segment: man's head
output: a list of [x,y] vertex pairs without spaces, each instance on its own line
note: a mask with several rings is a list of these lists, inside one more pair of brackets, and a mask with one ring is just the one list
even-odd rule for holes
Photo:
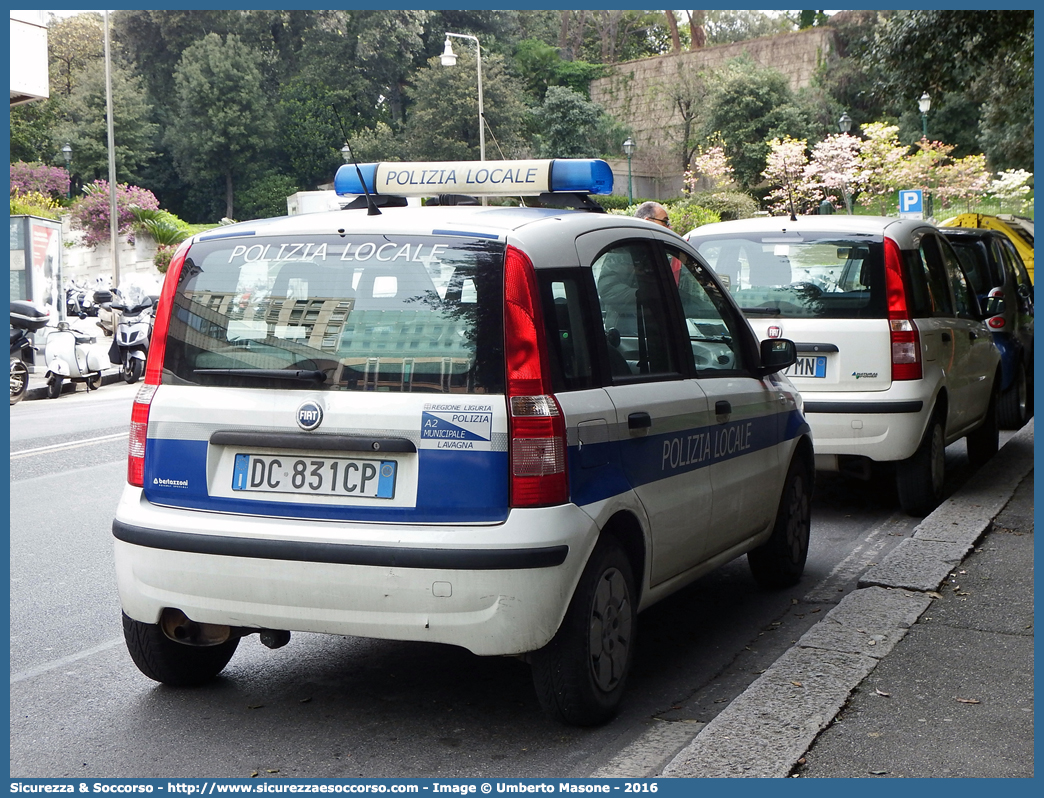
[[657,223],[667,228],[671,227],[667,210],[659,203],[652,201],[647,201],[638,206],[635,212],[635,217],[641,219],[645,219],[651,222]]

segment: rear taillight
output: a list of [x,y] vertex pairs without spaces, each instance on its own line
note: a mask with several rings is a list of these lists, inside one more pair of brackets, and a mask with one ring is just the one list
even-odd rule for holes
[[560,407],[551,390],[543,322],[532,263],[523,252],[509,245],[505,258],[505,352],[510,436],[509,457],[511,472],[510,493],[512,507],[527,507],[560,504],[568,500],[565,422]]
[[923,375],[919,334],[911,316],[907,303],[908,291],[902,268],[900,249],[894,240],[885,237],[885,266],[891,353],[891,377],[893,381],[921,379]]
[[129,437],[127,480],[132,486],[143,487],[145,455],[149,413],[152,400],[160,384],[168,332],[174,297],[182,268],[190,245],[187,241],[181,244],[170,261],[157,309],[156,317],[152,333],[144,376],[144,382],[135,399],[132,409]]

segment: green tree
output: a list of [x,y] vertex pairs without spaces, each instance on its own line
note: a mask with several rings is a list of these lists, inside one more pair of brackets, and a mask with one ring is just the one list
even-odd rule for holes
[[90,64],[101,61],[104,56],[104,32],[102,15],[96,12],[86,12],[65,18],[52,16],[48,26],[47,39],[51,96],[69,97],[74,89],[79,75]]
[[733,167],[737,183],[746,188],[751,188],[760,182],[769,152],[769,140],[786,138],[807,139],[808,122],[796,105],[786,77],[774,70],[760,67],[745,59],[735,59],[714,75],[710,81],[714,88],[707,102],[701,122],[701,132],[704,138],[711,139],[718,133],[724,144],[725,153]]
[[534,102],[541,102],[550,86],[563,86],[588,97],[590,81],[604,73],[605,66],[581,61],[566,61],[560,56],[557,48],[536,39],[523,39],[516,44],[512,61],[515,73],[524,82],[527,92]]
[[233,218],[235,181],[244,175],[269,146],[275,130],[272,106],[263,89],[258,54],[231,33],[224,41],[216,34],[208,34],[184,51],[174,75],[178,111],[169,130],[168,141],[180,174],[189,180],[223,177],[226,216]]
[[[865,61],[878,68],[880,90],[902,102],[904,110],[916,104],[916,99],[925,90],[935,99],[947,93],[966,92],[972,108],[979,108],[978,137],[993,168],[1016,167],[1033,168],[1033,10],[953,10],[927,9],[892,12],[877,31]],[[930,131],[936,128],[938,113],[929,117]]]
[[[73,90],[64,106],[64,120],[55,127],[51,145],[57,153],[66,141],[71,144],[73,152],[71,171],[81,183],[89,183],[97,179],[108,179],[108,133],[107,129],[105,68],[103,61],[92,61],[80,74]],[[154,155],[154,142],[159,126],[152,121],[152,107],[147,101],[142,79],[133,75],[124,67],[114,64],[111,69],[114,141],[114,157],[118,181],[139,184],[142,169]]]
[[762,11],[738,10],[711,10],[706,12],[704,27],[706,31],[708,45],[726,44],[792,31],[795,24],[784,15],[773,16]]
[[[442,67],[438,58],[429,59],[429,66],[415,72],[413,85],[406,91],[413,105],[405,127],[409,157],[418,160],[458,160],[479,159],[479,145],[476,65],[474,55],[461,49],[457,49],[458,61],[455,67]],[[506,69],[503,57],[494,53],[482,58],[484,111],[487,128],[487,159],[516,157],[522,146],[522,126],[526,109],[520,99],[523,90]]]
[[563,86],[550,86],[542,104],[533,112],[538,156],[546,158],[590,158],[603,156],[611,145],[615,150],[615,140],[612,144],[601,137],[608,126],[603,109],[577,92]]

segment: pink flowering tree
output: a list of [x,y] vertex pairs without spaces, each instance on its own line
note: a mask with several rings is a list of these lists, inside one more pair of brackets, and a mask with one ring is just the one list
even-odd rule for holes
[[[93,247],[110,241],[110,208],[109,185],[106,180],[97,180],[84,188],[84,196],[74,202],[71,212],[71,222],[73,229],[82,231],[84,235],[84,246]],[[120,183],[116,191],[118,226],[118,235],[131,235],[133,230],[132,226],[135,221],[134,209],[159,210],[158,199],[147,189]]]
[[701,179],[706,179],[710,184],[710,191],[722,190],[732,184],[733,169],[724,151],[724,147],[720,144],[704,149],[701,145],[692,160],[692,169],[685,172],[683,176],[686,190],[689,194],[695,192]]
[[887,211],[888,201],[901,186],[896,179],[900,166],[905,159],[908,148],[901,145],[898,139],[898,126],[876,122],[862,125],[863,140],[859,152],[859,168],[854,184],[858,194],[858,202],[865,207],[871,207],[877,202],[879,214],[884,215]]
[[972,201],[980,200],[989,188],[991,183],[991,176],[986,167],[985,155],[977,154],[958,159],[953,159],[937,168],[935,195],[942,208],[947,208],[956,203],[962,201],[969,212]]
[[819,185],[806,179],[805,172],[809,162],[806,154],[807,140],[797,140],[788,136],[781,139],[777,138],[769,142],[770,150],[766,160],[766,167],[761,177],[774,187],[765,199],[772,213],[790,213],[792,201],[796,212],[800,213],[822,201],[822,192]]
[[810,189],[818,183],[824,196],[832,198],[840,195],[843,199],[846,210],[851,215],[853,192],[859,171],[859,153],[862,140],[846,133],[829,136],[814,146],[810,159],[804,170],[804,177]]
[[11,192],[25,195],[31,192],[44,195],[49,195],[57,199],[64,199],[68,195],[70,184],[70,175],[64,167],[49,166],[39,162],[23,162],[19,161],[10,164],[10,182]]

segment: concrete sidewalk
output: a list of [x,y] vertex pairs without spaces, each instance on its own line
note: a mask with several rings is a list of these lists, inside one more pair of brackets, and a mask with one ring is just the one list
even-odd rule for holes
[[920,524],[913,534],[861,578],[858,586],[699,733],[661,772],[670,777],[1032,777],[1033,771],[1033,423],[1032,419],[962,488]]

